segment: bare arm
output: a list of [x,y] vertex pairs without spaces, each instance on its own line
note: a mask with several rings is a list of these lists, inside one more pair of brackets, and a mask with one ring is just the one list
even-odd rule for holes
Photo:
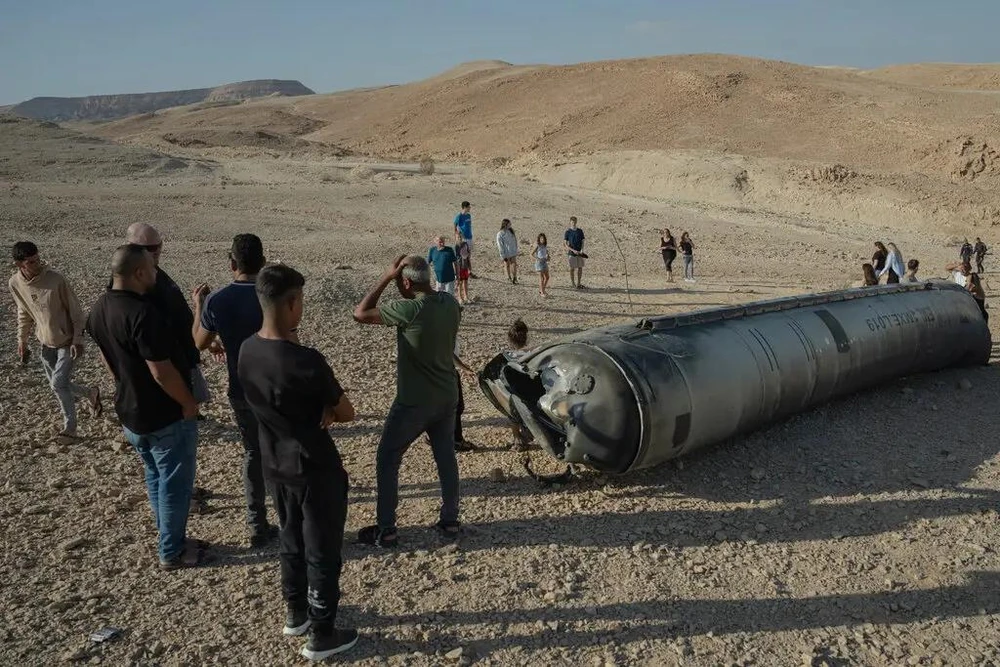
[[340,399],[336,405],[325,408],[323,414],[321,427],[326,428],[335,423],[344,423],[354,421],[356,415],[355,408],[345,393]]
[[194,320],[192,329],[192,333],[196,347],[200,352],[208,349],[216,338],[216,334],[207,330],[202,327],[201,322],[206,298],[209,293],[209,289],[208,285],[203,283],[197,286],[192,293],[192,299],[194,306]]
[[102,350],[101,351],[99,347],[100,357],[104,366],[108,372],[111,377],[113,383],[117,381],[113,371],[109,363]]
[[455,365],[464,371],[471,374],[475,374],[475,371],[469,366],[456,354],[453,355],[454,359]]
[[376,285],[369,291],[355,309],[353,315],[355,321],[364,324],[383,324],[377,304],[382,294],[389,284],[395,281],[399,278],[405,256],[400,256],[394,263],[392,267],[383,274]]
[[197,415],[198,407],[190,390],[184,382],[180,374],[172,362],[168,360],[160,361],[151,361],[147,360],[146,363],[154,379],[169,397],[181,405],[184,417],[190,419]]

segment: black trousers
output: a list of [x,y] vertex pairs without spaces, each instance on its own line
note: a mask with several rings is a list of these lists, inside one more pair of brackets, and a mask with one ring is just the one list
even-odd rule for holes
[[464,412],[464,400],[461,376],[456,370],[456,378],[458,385],[458,402],[456,411],[455,428],[454,432],[455,442],[459,443],[464,441],[461,422],[461,418]]
[[288,604],[301,609],[308,606],[309,617],[320,630],[331,630],[335,620],[340,597],[339,579],[342,567],[341,553],[347,512],[348,478],[346,471],[341,468],[312,483],[298,484],[273,483],[274,500],[280,523],[280,566],[283,597]]
[[268,492],[268,485],[265,481],[263,474],[259,441],[259,425],[249,405],[242,399],[229,398],[238,429],[240,433],[244,449],[243,472],[243,480],[247,510],[247,523],[251,530],[257,532],[265,530],[268,526],[266,506],[266,499]]

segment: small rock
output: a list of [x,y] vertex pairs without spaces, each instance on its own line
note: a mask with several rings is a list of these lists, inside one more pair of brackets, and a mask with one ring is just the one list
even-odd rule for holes
[[489,477],[490,481],[499,483],[500,482],[504,482],[506,478],[504,472],[501,468],[494,468],[489,472]]
[[87,542],[87,538],[83,537],[78,537],[62,542],[59,546],[59,548],[64,551],[70,551],[78,548],[85,545]]
[[339,264],[334,267],[334,270],[353,270],[353,267],[351,265],[343,264]]
[[929,481],[922,478],[915,477],[910,479],[910,482],[915,486],[922,488],[929,488],[931,485]]
[[958,388],[964,391],[972,390],[973,386],[971,382],[968,378],[962,378],[958,383]]
[[767,475],[766,471],[760,468],[755,468],[751,470],[750,475],[755,481],[760,481],[764,479]]
[[445,658],[450,661],[457,662],[462,658],[464,654],[464,650],[461,646],[450,651],[445,654]]
[[22,511],[23,514],[30,515],[35,515],[47,513],[50,509],[44,505],[30,505],[32,506],[25,507]]

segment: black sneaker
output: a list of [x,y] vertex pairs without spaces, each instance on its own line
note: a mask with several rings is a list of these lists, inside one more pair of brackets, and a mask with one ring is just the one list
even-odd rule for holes
[[268,545],[278,537],[280,533],[279,527],[268,525],[261,529],[252,529],[250,539],[250,544],[251,548],[262,548]]
[[354,629],[339,629],[335,628],[330,632],[318,632],[315,628],[311,628],[307,642],[301,652],[302,656],[312,661],[322,661],[329,657],[346,651],[353,647],[358,641],[358,632]]
[[283,630],[283,635],[288,636],[300,636],[306,633],[312,625],[312,621],[309,619],[307,607],[300,607],[289,604],[287,608],[285,624]]
[[376,525],[372,525],[361,529],[358,534],[358,542],[364,544],[386,548],[396,547],[398,540],[397,533],[395,528],[391,528],[383,529]]

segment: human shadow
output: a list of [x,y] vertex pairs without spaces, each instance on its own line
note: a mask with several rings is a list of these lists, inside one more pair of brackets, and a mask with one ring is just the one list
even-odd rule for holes
[[[661,641],[712,633],[716,635],[804,630],[869,623],[886,625],[915,623],[935,619],[986,616],[1000,613],[1000,596],[995,595],[1000,585],[1000,571],[971,571],[961,584],[929,589],[883,591],[871,593],[825,595],[802,598],[780,597],[749,599],[665,599],[661,597],[596,606],[569,603],[523,608],[494,608],[483,611],[447,609],[389,617],[352,609],[359,626],[376,630],[354,656],[361,658],[371,655],[389,656],[418,651],[446,650],[460,643],[468,656],[485,657],[512,644],[529,651],[563,647],[575,649],[647,641]],[[427,623],[443,630],[429,642],[410,642],[379,636],[377,629]],[[463,639],[463,629],[480,625],[509,628],[542,625],[536,631],[504,632],[500,636],[473,640]]]

